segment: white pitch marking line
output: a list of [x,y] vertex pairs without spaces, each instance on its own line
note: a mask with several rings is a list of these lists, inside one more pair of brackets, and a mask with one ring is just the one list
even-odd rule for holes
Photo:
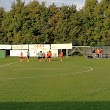
[[13,62],[5,65],[0,66],[0,68],[4,67],[17,63],[18,61],[17,62]]
[[[0,78],[1,79],[5,79],[12,80],[16,79],[14,80],[21,79],[34,79],[39,77],[43,77],[44,78],[49,77],[60,76],[71,75],[81,73],[93,71],[93,68],[91,67],[83,66],[81,67],[89,68],[89,70],[82,71],[73,73],[60,74],[50,75],[43,76],[31,77],[27,77],[15,78]],[[12,63],[11,62],[11,64],[12,64]]]

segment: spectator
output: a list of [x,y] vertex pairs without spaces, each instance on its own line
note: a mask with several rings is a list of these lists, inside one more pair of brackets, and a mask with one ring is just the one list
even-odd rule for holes
[[99,60],[100,54],[100,49],[97,48],[97,56]]
[[92,57],[95,58],[96,58],[96,53],[94,48],[92,51]]

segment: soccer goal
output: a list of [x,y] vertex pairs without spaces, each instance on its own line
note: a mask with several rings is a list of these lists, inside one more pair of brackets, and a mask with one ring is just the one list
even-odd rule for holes
[[91,47],[89,46],[73,46],[71,47],[73,48],[68,50],[68,55],[73,55],[75,53],[79,53],[83,56],[87,56],[89,48]]

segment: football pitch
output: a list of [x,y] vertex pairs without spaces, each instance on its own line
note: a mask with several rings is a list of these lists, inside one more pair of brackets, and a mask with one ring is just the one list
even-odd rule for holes
[[62,62],[59,61],[59,58],[53,58],[51,62],[44,61],[40,62],[39,62],[37,58],[30,58],[30,62],[26,62],[26,61],[25,57],[23,62],[19,62],[19,58],[17,57],[8,57],[4,59],[0,59],[0,110],[110,110],[110,59],[87,59],[84,57],[73,56],[75,57],[67,57],[69,58],[64,57]]

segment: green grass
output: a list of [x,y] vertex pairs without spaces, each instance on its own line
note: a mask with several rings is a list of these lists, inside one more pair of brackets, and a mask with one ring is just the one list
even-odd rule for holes
[[25,58],[23,62],[19,62],[19,58],[13,58],[9,57],[5,59],[0,59],[0,110],[110,110],[110,59],[87,59],[83,57],[72,57],[64,58],[62,62],[60,62],[58,58],[54,58],[51,62],[43,61],[45,62],[40,62],[35,58],[30,58],[30,63],[26,62]]

